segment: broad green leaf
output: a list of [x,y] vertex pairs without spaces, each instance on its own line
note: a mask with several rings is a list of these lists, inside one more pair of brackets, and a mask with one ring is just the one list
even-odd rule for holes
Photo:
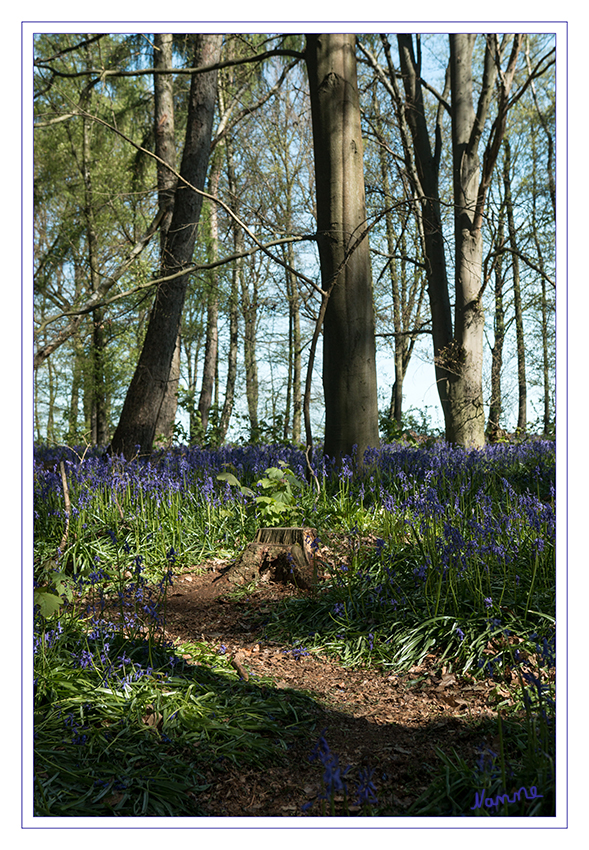
[[240,483],[236,477],[232,473],[224,472],[217,475],[217,480],[222,481],[226,481],[232,486],[236,486],[241,487]]
[[48,618],[58,611],[62,603],[62,599],[53,593],[42,590],[34,590],[34,604],[39,605],[42,616]]

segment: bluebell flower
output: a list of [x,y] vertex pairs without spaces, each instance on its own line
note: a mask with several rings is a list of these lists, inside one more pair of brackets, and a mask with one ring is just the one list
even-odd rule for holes
[[359,771],[359,778],[356,787],[356,803],[361,806],[366,804],[370,805],[374,805],[378,803],[376,788],[372,780],[375,770],[374,768],[366,768]]

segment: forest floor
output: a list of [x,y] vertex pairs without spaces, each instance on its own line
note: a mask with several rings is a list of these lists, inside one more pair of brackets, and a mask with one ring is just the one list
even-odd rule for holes
[[[322,791],[322,764],[309,758],[322,732],[341,768],[351,765],[350,779],[358,776],[358,769],[373,769],[380,816],[401,817],[431,782],[441,766],[436,747],[450,755],[456,753],[473,766],[482,743],[497,751],[494,705],[498,702],[497,682],[454,676],[431,655],[403,676],[373,667],[353,668],[343,666],[338,658],[313,652],[307,655],[292,651],[294,647],[264,640],[263,623],[272,607],[288,597],[305,592],[281,583],[261,583],[245,597],[224,575],[228,561],[212,560],[176,577],[166,602],[166,632],[173,643],[204,642],[213,650],[234,656],[236,669],[246,677],[270,679],[276,689],[301,692],[310,697],[308,719],[314,720],[313,731],[296,739],[297,743],[285,752],[281,763],[269,764],[266,769],[244,769],[225,764],[223,772],[211,769],[206,777],[210,785],[198,800],[211,817],[313,817],[322,813],[317,797]],[[359,807],[354,804],[354,784],[352,780],[347,801],[336,797],[336,814],[359,815]],[[301,806],[310,802],[314,804],[304,813]],[[472,788],[473,803],[478,789]]]

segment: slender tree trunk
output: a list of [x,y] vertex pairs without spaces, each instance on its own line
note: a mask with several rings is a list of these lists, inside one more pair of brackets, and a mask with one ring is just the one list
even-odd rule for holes
[[72,370],[72,382],[70,396],[70,404],[68,422],[68,428],[67,441],[71,446],[78,437],[78,416],[80,395],[80,391],[82,384],[84,355],[81,341],[78,332],[73,336],[73,356],[74,360]]
[[[406,103],[404,110],[400,108],[400,95],[395,86],[395,99],[398,105],[399,120],[402,126],[407,125],[411,134],[413,153],[411,158],[405,132],[404,143],[407,172],[420,205],[423,228],[423,242],[433,334],[433,350],[437,388],[444,417],[447,438],[452,429],[452,413],[449,396],[450,372],[446,369],[442,353],[448,350],[453,338],[453,327],[442,224],[439,188],[439,169],[442,141],[442,110],[438,110],[435,145],[432,150],[426,119],[421,81],[421,60],[415,54],[411,34],[399,34],[397,38]],[[385,41],[389,71],[394,81],[394,72],[388,45]],[[443,96],[448,97],[450,78],[447,73]]]
[[[175,117],[174,108],[174,86],[172,74],[155,73],[153,77],[154,89],[154,124],[155,154],[164,162],[157,162],[158,208],[165,211],[160,227],[160,252],[162,263],[168,233],[172,220],[177,182],[177,178],[164,163],[168,164],[171,168],[176,169]],[[153,53],[154,69],[160,70],[173,68],[173,34],[157,33],[154,36],[154,49]]]
[[305,55],[309,78],[314,147],[317,202],[317,234],[323,291],[330,293],[325,311],[323,335],[323,380],[325,403],[325,454],[336,459],[357,452],[357,465],[362,466],[365,449],[379,445],[375,343],[375,326],[370,259],[364,193],[363,150],[356,73],[355,34],[331,34],[308,34]]
[[[505,322],[503,296],[503,260],[500,253],[496,259],[494,271],[495,281],[494,339],[494,343],[491,352],[491,396],[487,426],[487,433],[490,441],[495,442],[498,438],[500,431],[500,422],[502,411],[502,400],[501,377],[503,358],[503,350],[505,335]],[[496,247],[500,250],[503,245],[504,233],[503,212],[501,210],[495,243]]]
[[[292,429],[291,438],[293,443],[297,444],[301,442],[301,427],[302,405],[301,383],[302,373],[300,313],[299,296],[295,280],[293,291],[293,296],[291,304],[292,329],[293,362],[292,385]],[[292,258],[294,261],[294,252]]]
[[[401,315],[401,301],[398,281],[396,277],[395,268],[393,257],[395,253],[395,237],[391,206],[392,198],[390,188],[389,170],[384,147],[379,146],[379,163],[386,207],[385,219],[387,246],[389,257],[389,269],[391,281],[391,290],[393,302],[393,325],[396,335],[394,339],[394,351],[395,379],[392,390],[390,416],[401,425],[402,415],[403,383],[404,378],[403,361],[403,349],[406,344],[404,337],[400,335],[402,330]],[[403,263],[401,274],[406,275],[406,267]],[[402,245],[402,253],[405,253]],[[403,233],[403,244],[405,238]]]
[[[219,440],[221,444],[225,441],[233,409],[236,383],[239,336],[239,323],[238,314],[240,281],[243,275],[243,258],[234,261],[229,306],[229,341],[228,364],[224,402],[219,424]],[[228,142],[226,146],[227,170],[230,197],[234,211],[237,201],[236,184],[233,163],[233,152],[231,146]],[[243,230],[233,221],[233,245],[235,254],[243,253],[244,248]]]
[[257,442],[260,436],[258,412],[259,391],[256,352],[256,339],[258,296],[258,283],[255,269],[252,274],[253,280],[253,289],[250,296],[249,285],[243,276],[241,282],[242,304],[242,313],[244,320],[244,364],[246,379],[246,394],[250,424],[250,438],[253,443]]
[[197,395],[198,371],[202,342],[202,331],[196,338],[193,351],[192,346],[186,351],[186,355],[188,378],[188,391],[187,396],[189,416],[189,439],[191,446],[201,442],[203,434],[198,407],[196,400]]
[[[289,337],[287,393],[286,411],[284,421],[284,440],[288,439],[289,429],[292,443],[299,443],[301,438],[301,414],[302,410],[301,387],[301,340],[299,294],[296,281],[293,274],[287,268],[286,273],[286,286],[289,309]],[[288,243],[284,248],[284,260],[292,268],[295,262],[294,253],[292,243]],[[291,221],[290,213],[287,221]]]
[[[148,454],[152,450],[157,419],[169,379],[172,360],[177,340],[189,275],[181,275],[173,280],[159,285],[151,314],[141,355],[124,403],[120,421],[113,437],[111,451],[131,457],[138,451]],[[180,174],[191,184],[200,190],[204,189],[210,148],[216,89],[217,71],[192,75],[185,144]],[[202,196],[180,182],[175,193],[174,210],[164,252],[164,271],[169,274],[177,273],[190,263],[194,249],[199,218],[202,205]],[[196,37],[195,66],[214,64],[220,60],[222,35],[203,34]]]
[[[415,343],[416,336],[410,333],[410,329],[419,326],[427,279],[415,268],[413,283],[409,286],[407,278],[407,265],[402,259],[401,274],[397,274],[394,257],[400,249],[402,258],[407,256],[407,235],[408,214],[401,224],[401,236],[397,236],[398,227],[394,224],[392,207],[394,203],[390,183],[390,173],[385,144],[379,144],[378,153],[385,207],[385,221],[393,311],[395,377],[392,389],[389,418],[401,423],[403,384]],[[425,247],[424,215],[422,208],[427,199],[418,193],[421,186],[410,152],[410,132],[405,117],[400,94],[394,74],[388,41],[384,38],[385,49],[392,77],[387,82],[401,130],[406,174],[409,178],[409,193],[412,197],[412,213],[416,229],[414,256],[424,255]],[[406,79],[411,96],[415,99],[415,70],[412,65],[412,44],[411,40],[402,47],[406,54],[404,60],[407,71]],[[373,107],[376,114],[376,129],[379,140],[384,142],[383,124],[375,89],[373,97]],[[437,190],[436,169],[430,169],[431,189]],[[416,116],[412,115],[418,137]],[[431,197],[427,201],[433,210]]]
[[517,254],[517,241],[511,189],[511,151],[509,139],[505,139],[504,146],[504,162],[503,177],[510,247],[512,251],[513,285],[517,360],[518,388],[518,415],[516,432],[520,437],[525,434],[527,427],[527,395],[526,372],[526,360],[519,265],[519,258]]
[[[164,162],[157,162],[158,198],[159,209],[165,211],[160,227],[160,267],[164,269],[164,253],[167,236],[172,219],[177,178],[163,163],[166,163],[176,170],[176,153],[174,111],[174,88],[172,75],[155,73],[154,78],[154,123],[155,153]],[[163,438],[165,444],[169,445],[173,440],[180,372],[181,354],[180,331],[176,341],[170,373],[163,400],[157,418],[155,432],[157,438]],[[173,68],[173,34],[155,33],[153,57],[155,70]]]
[[[203,432],[206,436],[209,421],[209,413],[212,402],[217,364],[218,348],[218,313],[219,307],[218,284],[219,277],[217,270],[213,269],[208,275],[207,286],[207,322],[205,344],[205,354],[201,390],[198,407],[200,413]],[[210,204],[209,262],[215,262],[218,257],[218,217],[216,204]],[[209,193],[216,197],[218,193],[221,165],[220,151],[215,151],[209,182]]]
[[[546,280],[541,274],[541,321],[542,355],[543,397],[543,432],[546,437],[551,433],[551,403],[550,380],[550,368],[548,330],[549,330]],[[532,231],[538,258],[539,271],[544,272],[544,259],[538,231],[537,206],[538,189],[537,182],[537,157],[535,144],[533,141],[532,161]],[[553,196],[553,211],[555,211],[555,200]]]
[[[92,328],[91,364],[92,383],[91,440],[93,445],[105,446],[109,440],[107,415],[108,403],[106,396],[105,367],[105,352],[103,314],[103,309],[94,309],[91,314]],[[90,288],[93,293],[98,289],[100,282],[98,271],[98,241],[94,213],[94,203],[91,170],[91,131],[90,120],[84,117],[82,130],[83,134],[82,153],[82,172],[84,187],[84,213],[86,229],[88,263],[90,278]]]
[[[447,440],[467,447],[477,447],[484,444],[485,427],[482,388],[482,367],[484,316],[481,303],[482,283],[482,226],[486,196],[504,132],[506,117],[510,106],[509,93],[522,40],[521,34],[513,37],[511,54],[505,71],[501,72],[498,99],[498,111],[485,148],[482,171],[478,151],[488,115],[502,50],[497,36],[487,35],[482,82],[475,111],[473,104],[472,56],[476,35],[457,33],[450,35],[450,73],[455,245],[455,315],[452,323],[439,208],[438,173],[442,143],[442,96],[438,108],[435,146],[432,154],[423,105],[420,58],[415,58],[411,35],[398,35],[399,50],[407,103],[406,120],[411,130],[416,168],[407,170],[422,202],[425,237],[425,252],[433,329],[436,378],[445,419]],[[389,50],[387,54],[391,80],[395,77]]]
[[542,331],[543,395],[543,432],[546,437],[551,431],[550,403],[550,369],[548,347],[548,317],[546,293],[546,282],[542,276],[541,283],[541,323]]
[[47,361],[48,375],[48,398],[47,419],[46,438],[48,445],[57,442],[56,437],[54,421],[55,400],[57,391],[56,387],[56,383],[54,379],[54,368],[50,357]]
[[[219,424],[219,443],[223,445],[227,434],[233,409],[237,371],[238,347],[239,337],[238,314],[239,284],[239,277],[242,260],[236,260],[232,275],[232,279],[229,303],[229,340],[228,363],[224,401]],[[236,253],[243,249],[237,247],[237,240],[234,241]]]

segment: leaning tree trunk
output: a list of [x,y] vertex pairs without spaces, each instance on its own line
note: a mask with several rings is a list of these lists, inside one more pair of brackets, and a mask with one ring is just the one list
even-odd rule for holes
[[305,55],[309,78],[314,146],[317,204],[317,237],[321,268],[322,288],[329,296],[324,318],[323,379],[325,402],[325,455],[338,459],[343,455],[352,455],[356,446],[358,463],[362,465],[365,449],[379,445],[374,315],[371,270],[365,205],[362,138],[356,74],[355,34],[308,34]]
[[[453,327],[442,221],[439,182],[442,136],[442,109],[439,105],[436,121],[435,143],[432,148],[426,118],[421,79],[421,66],[415,54],[411,34],[398,34],[397,39],[405,97],[404,110],[396,82],[388,41],[383,38],[399,121],[403,131],[404,155],[407,172],[420,207],[420,214],[417,220],[421,219],[423,251],[425,260],[428,292],[432,321],[432,335],[436,382],[445,422],[446,437],[451,430],[452,414],[449,402],[449,373],[445,367],[442,352],[446,351],[453,337]],[[406,127],[410,130],[413,150],[413,158],[410,153]],[[448,82],[447,78],[443,96],[448,95]]]
[[[151,314],[141,355],[125,400],[119,423],[112,440],[111,451],[130,457],[138,452],[149,453],[152,449],[157,419],[169,379],[172,360],[177,340],[189,275],[181,275],[159,285]],[[216,91],[217,71],[192,75],[187,121],[186,138],[180,173],[182,177],[198,190],[204,190],[209,156]],[[180,180],[175,195],[174,210],[164,252],[164,271],[166,275],[176,274],[191,263],[203,197]],[[195,66],[211,65],[219,62],[222,43],[222,35],[203,34],[196,36]]]

